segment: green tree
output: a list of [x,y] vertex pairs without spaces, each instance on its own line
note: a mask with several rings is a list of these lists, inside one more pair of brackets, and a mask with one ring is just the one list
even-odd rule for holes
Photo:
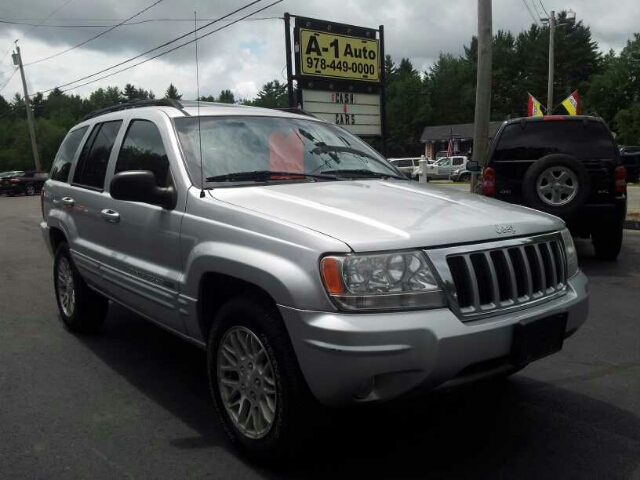
[[619,111],[614,118],[614,122],[617,130],[617,136],[616,140],[621,144],[632,145],[640,145],[640,101],[632,105],[628,108]]
[[274,80],[265,84],[258,93],[256,99],[246,103],[255,106],[269,108],[286,108],[288,105],[287,85],[278,80]]
[[234,104],[236,101],[234,95],[232,91],[227,89],[228,90],[222,90],[220,95],[217,101],[221,103]]
[[170,84],[166,91],[165,90],[165,94],[164,98],[168,99],[172,99],[179,100],[183,97],[179,94],[177,88],[172,84],[174,83],[170,83]]

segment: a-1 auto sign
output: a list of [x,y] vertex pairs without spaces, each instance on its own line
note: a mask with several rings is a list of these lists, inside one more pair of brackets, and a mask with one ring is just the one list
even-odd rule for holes
[[300,29],[299,33],[300,43],[300,71],[303,75],[376,82],[380,81],[379,60],[379,43],[377,39],[366,39],[328,33],[305,29]]
[[306,112],[330,122],[342,126],[354,134],[365,136],[381,136],[380,94],[373,94],[314,90],[302,89],[302,109]]
[[[304,17],[295,16],[295,27],[293,31],[293,59],[291,50],[289,14],[285,14],[285,35],[287,46],[287,69],[289,104],[290,108],[299,108],[310,114],[340,126],[355,135],[373,137],[383,136],[383,150],[385,145],[384,92],[385,73],[383,69],[384,45],[384,27],[380,26],[376,29]],[[294,80],[298,87],[294,93]]]

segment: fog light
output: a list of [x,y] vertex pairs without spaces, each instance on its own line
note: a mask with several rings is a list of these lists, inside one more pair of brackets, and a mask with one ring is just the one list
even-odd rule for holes
[[375,377],[370,377],[362,382],[356,389],[352,395],[357,399],[362,400],[369,396],[375,387]]

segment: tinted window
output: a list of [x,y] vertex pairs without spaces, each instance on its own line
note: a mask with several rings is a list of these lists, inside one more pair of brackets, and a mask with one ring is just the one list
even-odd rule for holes
[[118,121],[106,122],[95,126],[91,134],[82,151],[74,177],[74,183],[86,186],[102,189],[110,154],[122,122]]
[[67,181],[73,159],[83,137],[89,126],[86,126],[75,130],[69,133],[63,141],[56,156],[50,175],[52,179],[62,181]]
[[560,153],[570,155],[580,159],[589,159],[616,158],[615,146],[605,126],[599,122],[590,121],[586,123],[579,121],[541,121],[539,122],[526,122],[523,129],[520,124],[512,124],[507,126],[500,137],[493,158],[495,160],[535,160],[549,154]]
[[392,163],[397,167],[408,167],[413,166],[413,164],[411,160],[399,160],[401,161],[396,161]]
[[453,160],[453,165],[462,165],[463,163],[463,158],[461,157],[455,157]]
[[124,139],[116,164],[115,173],[132,170],[148,170],[153,172],[156,178],[157,185],[163,187],[167,186],[169,182],[169,164],[168,159],[159,130],[153,122],[142,120],[132,121]]

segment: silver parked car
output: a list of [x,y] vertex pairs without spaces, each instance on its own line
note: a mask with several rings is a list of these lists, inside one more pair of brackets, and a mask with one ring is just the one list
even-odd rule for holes
[[300,444],[300,437],[309,434],[315,404],[337,407],[394,399],[413,390],[453,385],[485,377],[511,375],[531,362],[562,349],[563,341],[585,322],[588,308],[587,279],[579,269],[574,244],[563,222],[553,216],[488,198],[411,182],[368,145],[335,125],[302,115],[249,107],[181,103],[166,100],[120,106],[96,114],[74,127],[62,143],[42,195],[42,235],[54,258],[54,288],[61,319],[72,332],[96,332],[105,320],[109,298],[207,351],[208,374],[214,405],[231,440],[257,455],[279,455]]

